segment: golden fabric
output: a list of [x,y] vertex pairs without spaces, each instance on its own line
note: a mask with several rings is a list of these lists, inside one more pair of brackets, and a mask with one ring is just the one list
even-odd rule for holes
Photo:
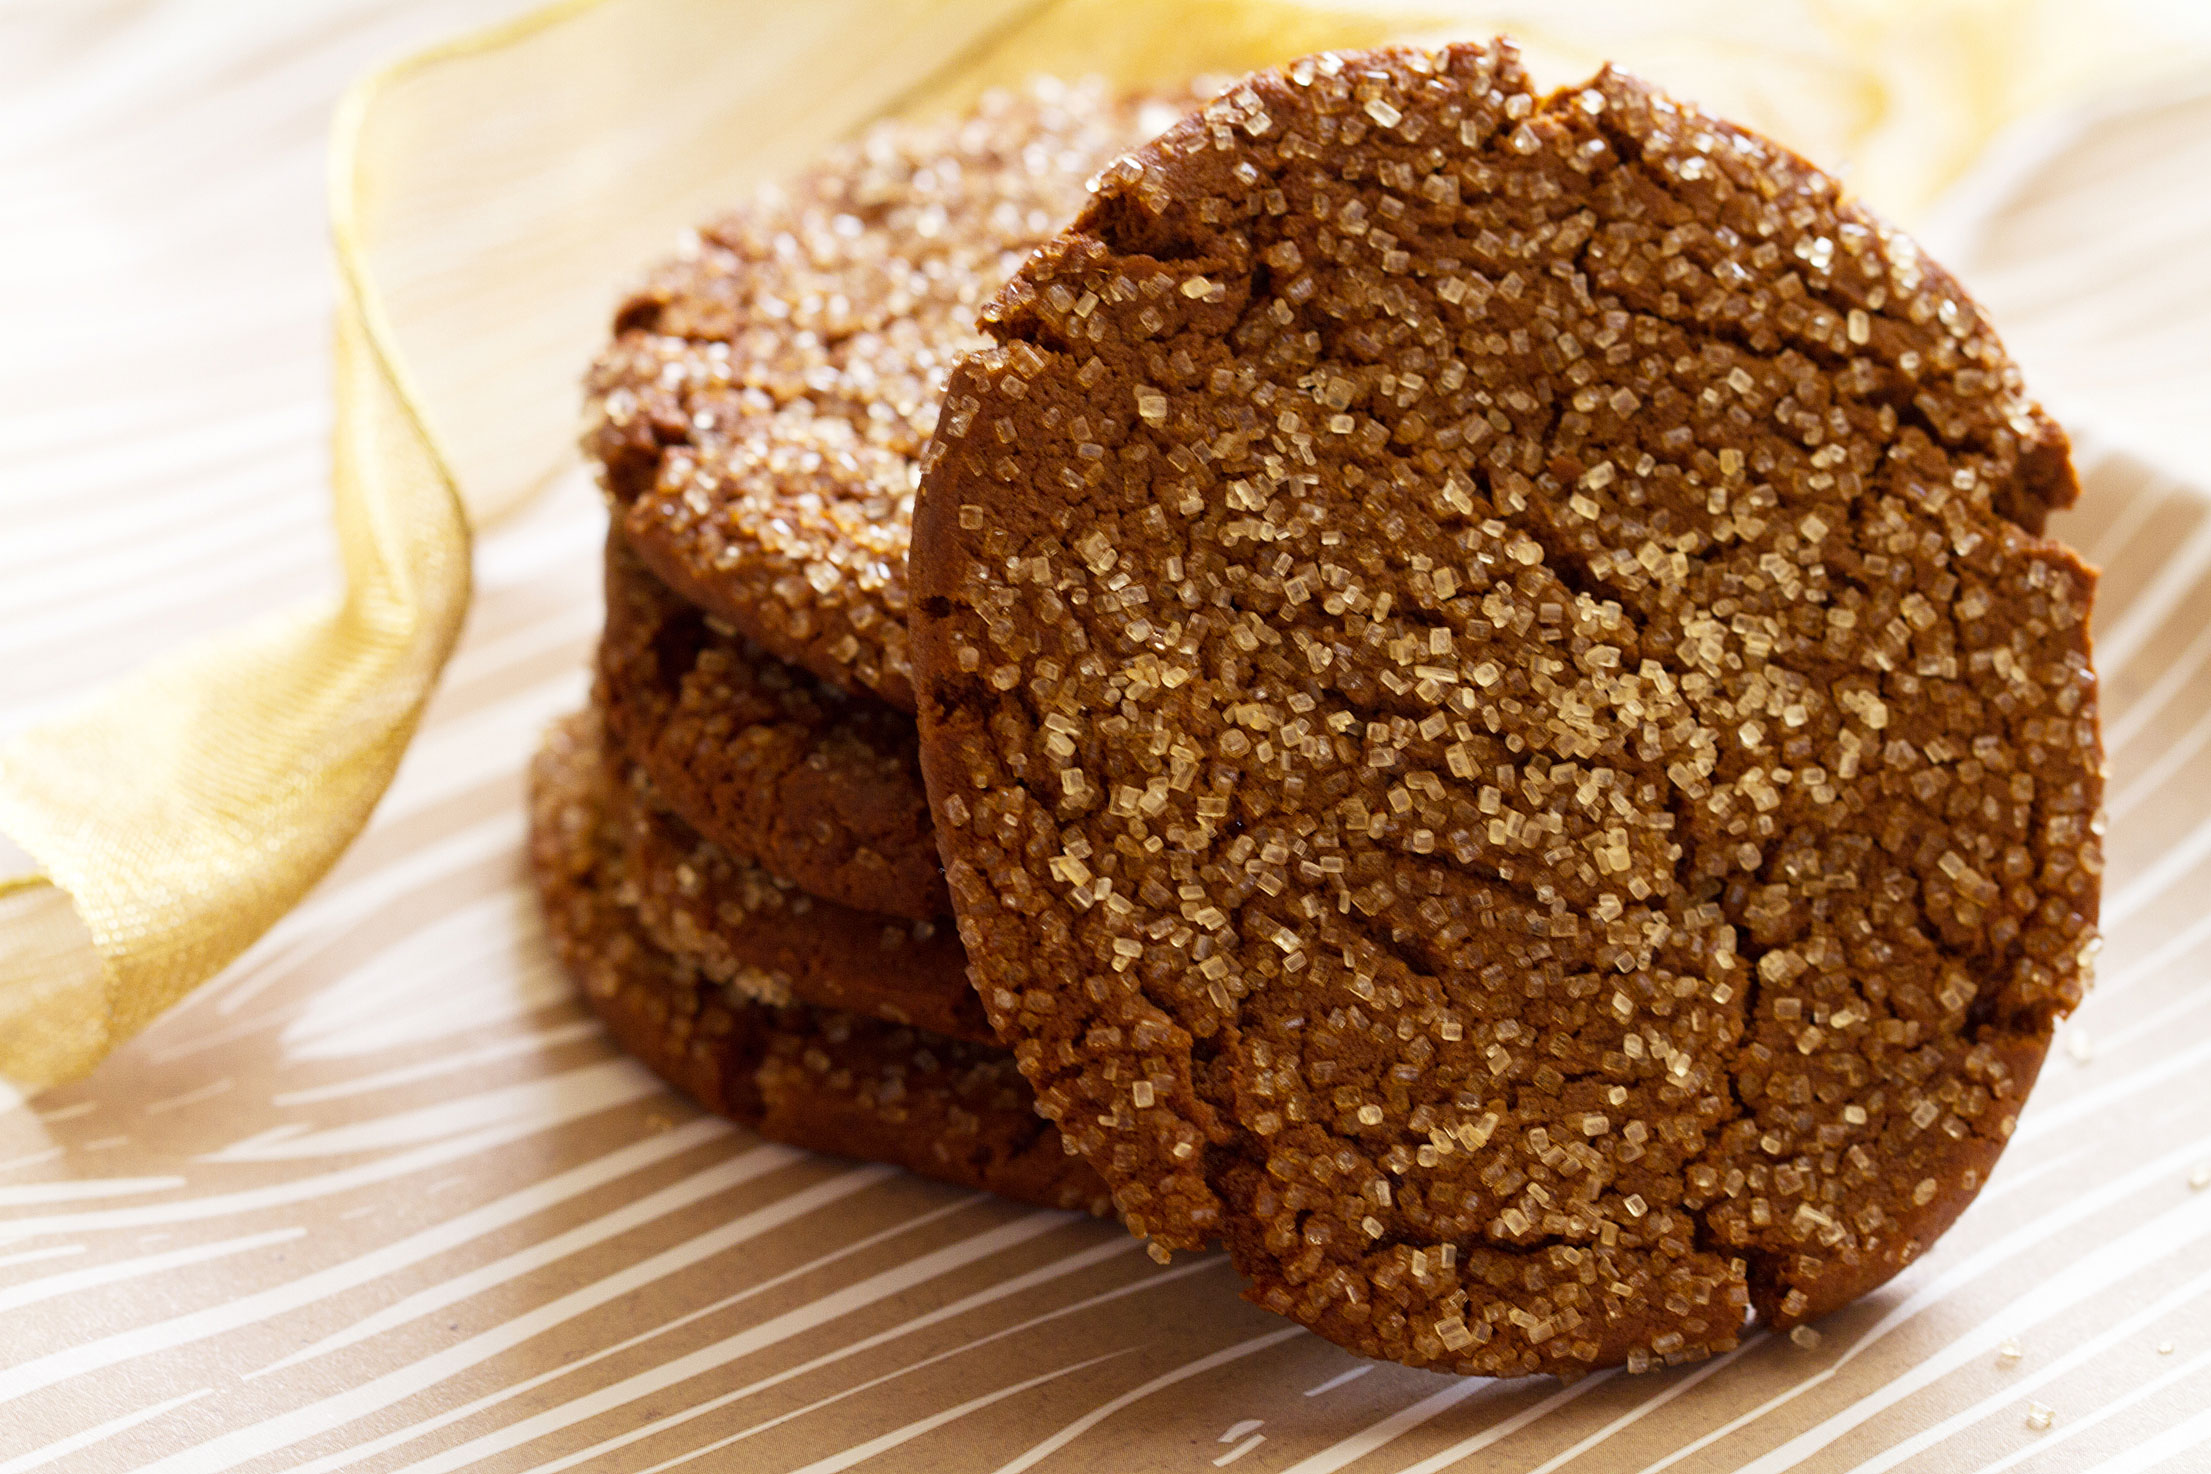
[[1849,161],[1854,187],[1909,224],[2013,122],[2104,83],[2178,61],[2103,13],[2027,0],[1837,0],[1766,4],[1298,4],[1231,0],[580,0],[417,56],[366,80],[339,111],[332,150],[331,205],[339,271],[332,492],[347,585],[336,605],[292,612],[171,656],[0,748],[0,832],[32,857],[26,874],[0,881],[0,1073],[32,1087],[76,1077],[231,960],[297,902],[357,835],[391,778],[467,611],[471,524],[496,515],[569,466],[578,375],[600,336],[617,285],[699,218],[881,114],[958,105],[986,87],[1042,71],[1167,81],[1397,36],[1516,34],[1541,81],[1578,79],[1606,56],[1828,161]]

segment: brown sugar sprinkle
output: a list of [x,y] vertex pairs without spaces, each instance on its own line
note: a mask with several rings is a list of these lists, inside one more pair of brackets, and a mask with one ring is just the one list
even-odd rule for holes
[[1935,1238],[1987,1179],[2062,1014],[2082,996],[2099,898],[2100,751],[2086,626],[2094,576],[2039,528],[2077,493],[2065,443],[1959,286],[1803,159],[1615,72],[1541,98],[1503,44],[1318,56],[1251,78],[1105,172],[1098,197],[985,311],[993,344],[955,372],[919,499],[912,560],[924,767],[976,985],[1051,1117],[1105,1177],[1130,1228],[1174,1249],[1224,1239],[1258,1301],[1362,1353],[1474,1374],[1671,1364],[1735,1345],[1747,1313],[1787,1330],[1883,1282]]
[[649,775],[667,805],[720,847],[834,903],[919,920],[949,918],[949,904],[918,764],[917,735],[913,719],[872,695],[847,693],[767,654],[678,598],[643,567],[617,531],[609,534],[605,565],[607,619],[597,662],[598,699],[610,738]]
[[692,962],[661,949],[643,929],[629,900],[637,888],[612,814],[597,715],[588,711],[556,725],[530,768],[530,861],[553,949],[578,983],[585,1001],[626,1049],[700,1105],[738,1120],[765,1137],[814,1150],[892,1163],[945,1181],[1049,1207],[1105,1213],[1110,1203],[1095,1175],[1036,1114],[1027,1085],[1004,1050],[822,1007],[772,1007],[717,986]]
[[865,689],[910,712],[905,565],[918,458],[937,422],[943,381],[954,361],[983,342],[973,324],[978,307],[1086,200],[1086,181],[1116,154],[1167,125],[1185,105],[1114,98],[1099,85],[1041,82],[1020,93],[992,93],[971,116],[936,122],[882,124],[797,178],[711,225],[618,309],[615,340],[591,372],[585,441],[637,549],[679,592],[774,653],[849,689]]

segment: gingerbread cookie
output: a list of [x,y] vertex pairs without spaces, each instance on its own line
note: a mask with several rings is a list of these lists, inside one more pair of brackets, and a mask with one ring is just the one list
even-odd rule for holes
[[985,310],[990,345],[954,372],[919,498],[911,563],[923,765],[977,989],[1050,1115],[1105,1178],[1132,1229],[1172,1248],[1224,1237],[1256,1300],[1361,1353],[1483,1375],[1671,1362],[1733,1346],[1747,1315],[1786,1328],[1879,1285],[1942,1231],[1988,1176],[2061,1015],[2081,997],[2098,905],[2100,755],[2087,629],[2094,575],[2038,531],[2077,492],[2065,442],[1958,284],[1798,156],[1615,72],[1539,97],[1504,44],[1319,56],[1252,77],[1105,172],[1095,199]]
[[636,549],[677,592],[774,653],[842,687],[913,709],[906,634],[905,560],[918,458],[936,422],[943,378],[959,355],[980,344],[974,313],[1025,257],[1083,204],[1086,180],[1113,156],[1166,125],[1181,108],[1114,98],[1098,86],[1039,83],[1020,95],[993,94],[973,116],[928,123],[884,123],[780,189],[707,228],[687,255],[663,268],[616,313],[616,337],[588,380],[592,425],[584,438]]
[[736,859],[752,861],[826,901],[915,920],[945,917],[950,911],[918,766],[913,719],[871,695],[851,695],[769,655],[673,595],[611,531],[605,557],[607,620],[598,656],[598,691],[609,735],[649,776],[668,806]]
[[645,937],[622,897],[633,885],[599,800],[603,781],[595,718],[585,714],[551,731],[531,770],[531,860],[552,943],[591,1006],[628,1050],[690,1097],[769,1138],[820,1151],[892,1163],[924,1175],[1050,1207],[1106,1212],[1106,1195],[1085,1162],[1065,1152],[1055,1130],[1035,1115],[1031,1093],[1004,1052],[829,1009],[769,1006],[732,995]]
[[607,773],[603,802],[611,832],[617,833],[639,920],[656,943],[723,985],[755,1000],[777,1005],[801,1002],[905,1024],[982,1044],[997,1043],[966,975],[964,956],[951,923],[907,920],[858,910],[816,897],[786,879],[733,857],[702,837],[658,802],[657,792],[640,770]]

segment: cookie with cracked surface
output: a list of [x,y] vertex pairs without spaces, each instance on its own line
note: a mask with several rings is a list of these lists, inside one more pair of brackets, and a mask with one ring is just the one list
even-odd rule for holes
[[990,345],[954,372],[918,502],[911,568],[924,771],[977,989],[1050,1115],[1102,1173],[1130,1227],[1169,1249],[1224,1237],[1256,1300],[1365,1355],[1485,1375],[1674,1362],[1734,1345],[1747,1315],[1786,1328],[1878,1286],[1940,1233],[1986,1180],[2062,1014],[2081,997],[2099,899],[2100,751],[2087,625],[2094,575],[2039,530],[2077,491],[2066,448],[1972,300],[1916,248],[1789,151],[1613,71],[1542,97],[1505,43],[1315,57],[1251,77],[1104,173],[1094,202],[984,312]]
[[1087,178],[1115,156],[1169,123],[1182,106],[1117,98],[1096,84],[1038,83],[1020,94],[993,94],[966,118],[881,124],[795,179],[703,230],[691,252],[664,267],[618,309],[614,341],[591,372],[586,446],[640,555],[677,591],[772,652],[840,686],[913,709],[906,632],[905,561],[918,459],[935,424],[943,378],[959,355],[980,344],[974,313],[1029,253],[1082,206]]
[[748,859],[816,896],[845,906],[917,920],[947,917],[949,905],[918,765],[917,734],[912,718],[869,694],[850,694],[771,656],[675,595],[646,568],[616,531],[610,531],[605,557],[606,624],[598,654],[598,693],[609,735],[649,776],[669,807],[736,859]]
[[605,791],[595,717],[587,713],[554,727],[532,766],[530,851],[533,873],[554,949],[619,1042],[664,1079],[708,1109],[731,1117],[763,1136],[814,1150],[891,1163],[928,1177],[1050,1207],[1106,1213],[1108,1198],[1087,1164],[1064,1151],[1055,1128],[1037,1117],[1029,1090],[1005,1052],[834,1010],[801,1005],[777,1008],[735,996],[649,939],[624,897],[634,886],[601,799]]
[[779,1007],[795,1002],[846,1011],[990,1046],[998,1043],[966,975],[965,957],[950,921],[916,921],[862,911],[814,896],[790,881],[730,855],[698,834],[663,805],[649,779],[633,766],[619,765],[607,774],[603,801],[611,831],[618,835],[639,921],[655,943],[737,994]]

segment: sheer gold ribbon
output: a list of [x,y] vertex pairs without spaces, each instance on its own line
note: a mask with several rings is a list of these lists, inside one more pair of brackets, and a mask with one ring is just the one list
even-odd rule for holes
[[1570,81],[1608,56],[1828,160],[1849,160],[1860,193],[1909,220],[2013,121],[2100,81],[2153,66],[2141,34],[2077,6],[2019,0],[1804,0],[1797,4],[1282,3],[1270,0],[577,0],[409,59],[362,82],[339,109],[332,152],[331,207],[340,280],[332,485],[346,589],[334,606],[296,611],[168,658],[0,749],[0,832],[27,855],[0,884],[0,1073],[33,1087],[78,1076],[246,948],[305,894],[361,829],[390,780],[461,626],[469,595],[470,531],[564,468],[579,374],[616,285],[695,219],[876,116],[961,103],[982,89],[1043,71],[1161,82],[1399,35],[1516,33],[1544,80]]

